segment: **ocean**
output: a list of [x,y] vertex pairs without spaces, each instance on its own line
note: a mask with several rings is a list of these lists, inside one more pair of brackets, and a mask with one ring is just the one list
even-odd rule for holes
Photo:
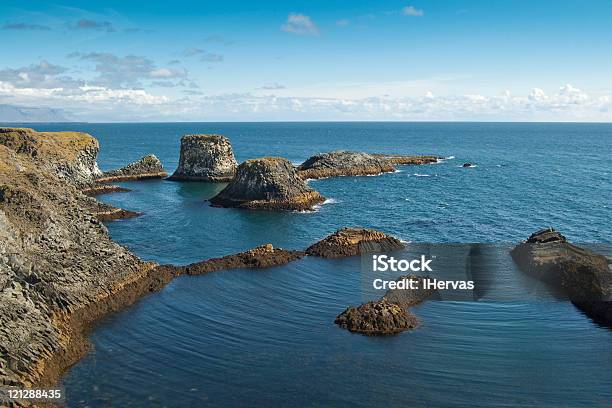
[[[612,331],[594,323],[568,302],[552,298],[535,301],[426,302],[412,309],[423,324],[416,330],[385,338],[366,337],[339,329],[332,320],[349,305],[363,302],[359,257],[331,261],[307,258],[287,265],[264,270],[232,270],[194,277],[178,277],[161,291],[102,321],[92,333],[93,351],[68,371],[62,382],[70,407],[258,406],[523,407],[589,407],[609,405],[612,400]],[[224,187],[220,184],[157,180],[119,183],[134,191],[100,196],[101,201],[145,214],[140,217],[107,224],[111,237],[144,259],[165,263],[183,264],[242,251],[266,243],[299,250],[343,226],[360,226],[378,229],[414,243],[516,243],[540,228],[553,226],[575,243],[612,243],[612,124],[500,123],[187,123],[109,124],[69,123],[29,125],[40,131],[73,130],[89,132],[101,142],[99,165],[104,170],[120,167],[149,153],[157,155],[170,173],[177,167],[181,135],[197,133],[220,133],[230,138],[237,161],[266,156],[282,156],[297,164],[316,153],[341,149],[378,153],[433,154],[447,158],[436,165],[400,167],[398,172],[372,177],[346,177],[309,181],[328,200],[313,213],[275,213],[210,207],[206,201]],[[462,168],[464,162],[474,163],[474,168]]]

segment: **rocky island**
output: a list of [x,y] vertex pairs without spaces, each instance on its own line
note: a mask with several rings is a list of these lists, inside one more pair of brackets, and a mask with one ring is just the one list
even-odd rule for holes
[[442,157],[430,155],[418,156],[391,154],[385,154],[375,153],[371,155],[373,156],[386,161],[394,165],[420,165],[433,164],[439,162],[442,158]]
[[325,258],[337,258],[358,255],[363,253],[382,252],[389,252],[402,249],[406,246],[396,238],[376,230],[360,228],[343,228],[312,245],[305,250],[308,255],[317,256]]
[[99,183],[140,180],[166,177],[167,173],[159,159],[154,155],[147,155],[138,160],[123,167],[122,168],[105,172],[100,176],[95,178],[95,181]]
[[303,163],[297,167],[299,176],[303,179],[317,179],[329,177],[350,176],[377,175],[381,173],[391,172],[395,171],[395,167],[389,162],[366,153],[359,152],[339,151],[318,154],[309,158]]
[[237,165],[230,142],[226,137],[220,135],[210,134],[200,134],[196,135],[187,135],[182,137],[181,142],[179,164],[174,174],[168,179],[172,180],[195,181],[220,182],[227,182],[232,180],[236,172]]
[[605,256],[597,254],[584,248],[569,243],[566,238],[556,230],[550,228],[535,232],[525,241],[516,246],[511,252],[512,257],[521,270],[561,291],[580,309],[595,320],[612,327],[612,274],[611,263]]
[[211,205],[221,207],[231,207],[249,209],[302,211],[312,210],[313,206],[324,202],[324,197],[306,184],[297,174],[291,163],[286,159],[275,157],[247,160],[238,167],[235,178],[217,195],[209,200]]
[[341,327],[350,331],[366,335],[390,335],[399,333],[403,331],[417,327],[418,321],[415,316],[406,309],[397,303],[387,301],[384,297],[380,300],[368,302],[357,307],[350,306],[346,310],[336,317],[335,322]]

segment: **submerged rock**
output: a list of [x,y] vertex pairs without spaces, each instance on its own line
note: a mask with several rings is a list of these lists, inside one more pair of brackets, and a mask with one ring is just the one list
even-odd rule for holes
[[154,155],[147,155],[135,162],[129,164],[121,168],[103,173],[100,177],[96,178],[96,182],[105,182],[124,181],[158,178],[163,178],[168,175],[159,159]]
[[358,255],[362,253],[383,252],[389,252],[399,250],[405,247],[403,243],[395,238],[382,232],[370,229],[358,228],[343,228],[307,248],[306,254],[327,258],[337,258]]
[[395,171],[393,164],[383,159],[378,158],[366,153],[358,152],[338,151],[315,155],[309,158],[297,168],[299,176],[303,179],[316,179],[328,177],[349,176],[376,175],[382,173]]
[[217,195],[210,200],[212,206],[273,210],[311,210],[314,205],[324,202],[324,198],[297,176],[295,169],[289,161],[282,158],[269,157],[259,159],[247,160],[238,167],[235,178]]
[[396,303],[384,299],[368,302],[358,307],[349,306],[346,310],[336,317],[335,322],[341,327],[350,331],[368,335],[387,335],[396,334],[403,331],[417,327],[418,321],[415,316],[403,307]]
[[521,270],[561,291],[579,308],[594,319],[607,325],[612,325],[612,273],[610,261],[604,256],[567,242],[567,238],[551,228],[535,232],[524,242],[516,246],[511,252],[512,257]]
[[175,180],[199,181],[218,182],[224,182],[232,180],[236,172],[237,163],[234,157],[232,147],[228,139],[224,136],[212,134],[203,134],[199,135],[187,135],[182,137],[179,164],[174,174],[168,179]]
[[421,165],[437,163],[438,161],[442,159],[441,157],[428,155],[422,156],[398,155],[394,154],[380,154],[376,153],[371,155],[373,156],[386,161],[394,165]]
[[462,167],[464,168],[468,168],[473,167],[473,164],[469,162],[467,162],[463,164]]

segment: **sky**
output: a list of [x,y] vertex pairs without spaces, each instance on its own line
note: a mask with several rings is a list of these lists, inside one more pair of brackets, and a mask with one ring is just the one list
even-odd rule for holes
[[612,121],[612,1],[496,1],[423,0],[407,1],[313,1],[183,1],[61,1],[53,2],[0,0],[0,104],[60,109],[80,121],[309,121],[313,120],[472,121]]

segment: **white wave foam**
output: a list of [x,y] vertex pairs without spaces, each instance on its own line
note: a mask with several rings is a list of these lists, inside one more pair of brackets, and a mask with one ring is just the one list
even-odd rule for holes
[[433,175],[429,174],[424,174],[414,173],[413,175],[417,177],[430,177],[434,176],[434,177],[438,175],[436,174]]

